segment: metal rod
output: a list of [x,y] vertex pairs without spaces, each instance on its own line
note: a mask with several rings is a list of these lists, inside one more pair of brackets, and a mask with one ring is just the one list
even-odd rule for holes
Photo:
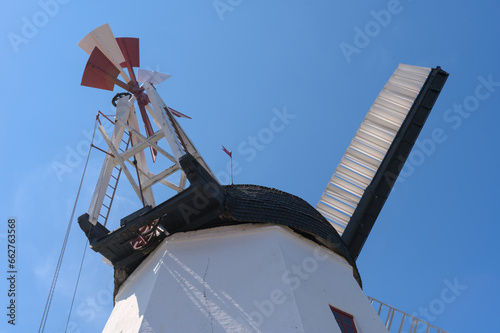
[[109,155],[114,158],[115,156],[112,154],[108,152],[107,152],[100,148],[92,144],[91,143],[91,147],[95,148],[104,153]]

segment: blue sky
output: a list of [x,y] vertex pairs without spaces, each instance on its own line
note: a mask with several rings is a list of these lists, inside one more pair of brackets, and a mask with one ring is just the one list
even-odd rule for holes
[[[31,332],[37,330],[77,191],[97,110],[113,113],[110,101],[115,93],[79,86],[88,56],[76,44],[92,29],[108,22],[117,37],[140,37],[141,67],[173,74],[157,88],[168,105],[194,118],[179,121],[211,168],[226,185],[228,160],[220,145],[231,149],[236,163],[235,183],[248,183],[274,187],[299,196],[315,205],[363,118],[398,63],[430,67],[440,66],[451,75],[429,118],[399,182],[395,186],[357,262],[364,282],[365,293],[409,313],[428,313],[420,317],[450,332],[494,332],[496,328],[500,279],[497,238],[500,231],[498,220],[498,134],[500,95],[500,75],[498,38],[500,5],[487,0],[464,5],[455,1],[297,1],[257,1],[235,0],[175,2],[165,1],[131,2],[25,1],[3,2],[0,27],[2,109],[1,114],[2,192],[0,241],[5,252],[8,218],[17,219],[18,315],[16,327],[8,326],[4,314],[0,326],[2,332]],[[101,262],[101,256],[88,250],[68,332],[100,332],[111,310],[112,269]],[[74,223],[45,332],[63,332],[86,237]],[[93,150],[74,220],[87,210],[104,155]],[[116,228],[119,219],[141,206],[124,185],[112,214]],[[251,140],[268,127],[276,112],[289,114],[283,127],[250,153]],[[453,301],[443,302],[443,291],[451,284],[456,286]],[[8,303],[6,280],[0,283],[1,300]],[[441,133],[439,141],[433,138],[434,131]],[[8,270],[5,258],[1,270]],[[56,166],[67,166],[62,173]]]

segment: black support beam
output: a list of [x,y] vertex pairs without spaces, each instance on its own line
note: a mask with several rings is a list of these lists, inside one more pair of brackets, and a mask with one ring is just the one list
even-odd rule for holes
[[432,69],[427,79],[418,95],[400,129],[397,134],[372,181],[364,193],[343,234],[342,238],[346,244],[353,258],[357,259],[376,220],[390,193],[404,164],[410,153],[424,124],[442,89],[449,75],[439,67]]

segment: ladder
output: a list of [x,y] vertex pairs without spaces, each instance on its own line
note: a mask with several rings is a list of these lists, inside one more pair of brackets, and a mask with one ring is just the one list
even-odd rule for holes
[[[107,222],[113,202],[116,191],[117,186],[119,181],[122,170],[121,166],[117,165],[113,169],[108,187],[105,196],[106,197],[102,204],[99,216],[104,219],[102,225],[105,226]],[[119,149],[120,154],[124,152],[128,149],[131,141],[131,137],[130,132],[126,131],[124,133],[124,138],[122,138]]]

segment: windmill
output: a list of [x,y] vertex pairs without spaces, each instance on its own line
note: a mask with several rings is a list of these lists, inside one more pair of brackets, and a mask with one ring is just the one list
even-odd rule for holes
[[[173,115],[185,116],[166,105],[154,87],[169,76],[140,70],[136,78],[133,68],[139,66],[138,40],[134,38],[115,38],[107,23],[90,33],[78,44],[90,55],[82,80],[83,85],[108,90],[117,85],[127,92],[115,95],[116,113],[111,138],[100,124],[99,129],[109,147],[88,212],[78,218],[78,223],[88,238],[91,248],[102,255],[114,268],[116,304],[103,332],[201,332],[205,331],[220,332],[357,332],[388,332],[396,310],[389,310],[390,323],[382,321],[361,288],[361,279],[355,261],[448,75],[438,67],[434,69],[400,65],[374,103],[331,179],[316,209],[298,197],[277,190],[255,185],[220,185]],[[118,229],[111,231],[105,227],[121,171],[125,174],[144,207],[121,219]],[[172,165],[156,175],[149,171],[145,151],[148,147],[154,162],[160,154]],[[157,203],[151,187],[160,183],[178,192],[164,202]],[[134,104],[139,108],[147,135],[141,135]],[[169,144],[171,154],[157,143],[163,139]],[[180,173],[176,184],[165,178]],[[159,130],[155,131],[148,117],[152,117]],[[135,170],[135,179],[130,170],[131,165]],[[411,328],[417,329],[418,321]]]
[[[109,147],[89,209],[89,220],[94,226],[99,219],[106,225],[120,175],[124,173],[144,206],[154,207],[156,204],[152,186],[160,183],[180,193],[186,186],[186,175],[181,169],[179,161],[184,154],[190,154],[201,163],[205,169],[209,169],[192,143],[173,116],[191,118],[167,106],[154,87],[171,76],[166,74],[139,69],[137,78],[133,69],[140,66],[139,43],[138,38],[115,38],[108,24],[104,24],[91,32],[80,41],[79,45],[89,56],[82,78],[81,85],[112,91],[116,85],[128,92],[116,94],[112,104],[117,107],[115,120],[109,120],[114,124],[112,136],[110,138],[101,124],[98,128]],[[153,163],[156,159],[158,152],[171,162],[171,166],[156,174],[150,173],[144,150],[150,148]],[[134,104],[138,106],[147,135],[141,135]],[[170,153],[159,146],[158,141],[165,138],[172,152]],[[177,185],[167,178],[177,173],[181,173]],[[158,130],[154,131],[149,116],[153,118]],[[132,176],[129,166],[136,168],[136,177]],[[125,81],[118,79],[119,74]],[[128,69],[128,76],[123,69]]]

